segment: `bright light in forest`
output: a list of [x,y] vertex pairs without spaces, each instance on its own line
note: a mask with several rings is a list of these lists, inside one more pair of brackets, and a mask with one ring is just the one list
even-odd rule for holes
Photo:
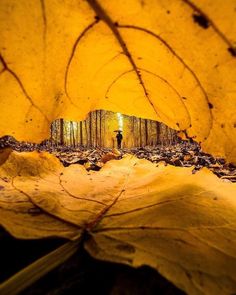
[[118,128],[119,130],[123,130],[123,115],[121,113],[117,113],[118,123]]

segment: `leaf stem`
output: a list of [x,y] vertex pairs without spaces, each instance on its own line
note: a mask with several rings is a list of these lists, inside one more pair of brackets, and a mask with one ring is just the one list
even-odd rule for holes
[[1,284],[0,285],[0,295],[14,295],[18,294],[38,280],[52,270],[64,262],[68,259],[74,254],[75,254],[77,250],[83,239],[83,234],[74,241],[67,242],[61,246],[51,252],[40,258],[31,264],[21,270]]

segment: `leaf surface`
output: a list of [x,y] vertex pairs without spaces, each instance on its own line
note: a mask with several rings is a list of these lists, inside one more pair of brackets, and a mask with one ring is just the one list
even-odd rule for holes
[[72,120],[82,120],[91,110],[104,109],[136,116],[158,120],[177,130],[186,130],[187,134],[202,144],[205,151],[226,157],[230,161],[236,161],[236,117],[235,113],[236,105],[236,57],[235,41],[236,30],[234,1],[209,0],[205,1],[181,0],[145,1],[131,0],[127,3],[120,0],[54,1],[2,0],[0,13],[0,107],[1,111],[0,136],[10,134],[21,140],[27,140],[39,142],[49,136],[50,121],[63,117]]
[[222,181],[205,168],[193,176],[190,168],[181,168],[170,166],[162,166],[158,167],[146,160],[141,160],[129,155],[121,160],[114,160],[107,162],[99,172],[92,171],[88,172],[82,166],[74,165],[64,168],[55,157],[46,153],[21,153],[14,152],[1,157],[3,163],[0,169],[1,184],[0,207],[0,223],[16,237],[25,238],[36,238],[54,236],[77,239],[85,230],[90,237],[85,241],[85,248],[94,256],[101,259],[124,263],[137,267],[144,264],[154,267],[164,276],[180,288],[191,294],[233,294],[236,290],[236,203],[235,198],[236,188],[234,184]]

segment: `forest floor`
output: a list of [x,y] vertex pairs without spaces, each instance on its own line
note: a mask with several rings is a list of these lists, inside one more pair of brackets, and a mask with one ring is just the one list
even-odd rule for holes
[[61,161],[64,166],[68,166],[72,164],[82,164],[88,171],[91,170],[99,171],[104,164],[106,162],[113,159],[121,159],[125,153],[132,154],[139,158],[144,158],[158,165],[162,164],[183,167],[192,167],[192,173],[195,173],[204,167],[206,167],[220,178],[226,180],[224,181],[236,182],[236,166],[230,163],[228,163],[222,158],[216,158],[209,154],[203,152],[197,143],[182,142],[174,145],[166,145],[139,147],[129,148],[131,149],[124,148],[117,150],[117,149],[94,147],[89,148],[80,146],[76,147],[67,146],[51,145],[50,143],[36,144],[24,142],[19,142],[9,137],[0,139],[0,148],[9,147],[19,152],[26,151],[46,151],[55,155]]

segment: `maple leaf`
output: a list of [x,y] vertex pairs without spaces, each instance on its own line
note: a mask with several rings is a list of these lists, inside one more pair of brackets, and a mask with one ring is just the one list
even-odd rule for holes
[[1,166],[0,171],[0,184],[1,188],[0,203],[0,223],[14,236],[20,238],[39,238],[55,236],[78,240],[86,232],[87,238],[84,245],[88,252],[99,259],[128,264],[136,267],[144,264],[149,265],[180,288],[191,294],[233,294],[236,290],[236,234],[235,230],[236,222],[236,202],[233,197],[236,193],[236,185],[219,180],[215,175],[205,168],[193,176],[190,168],[184,168],[169,166],[156,166],[148,161],[138,159],[134,156],[128,155],[121,160],[113,160],[106,163],[99,172],[86,171],[84,167],[79,165],[74,165],[64,168],[55,157],[47,153],[22,153],[12,152]]

